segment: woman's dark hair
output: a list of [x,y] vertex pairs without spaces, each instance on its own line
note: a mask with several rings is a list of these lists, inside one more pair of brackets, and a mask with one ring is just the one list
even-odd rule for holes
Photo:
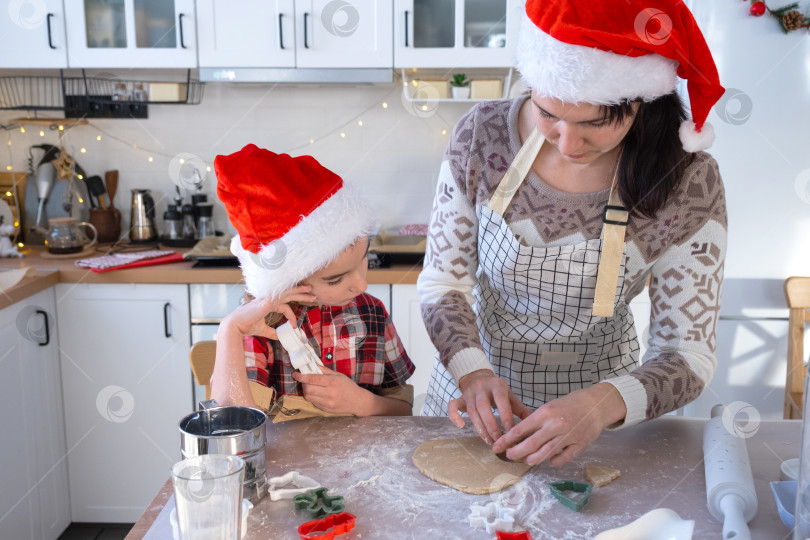
[[[654,218],[678,184],[686,169],[692,162],[695,155],[684,150],[679,135],[679,127],[686,117],[682,101],[677,93],[673,92],[649,102],[640,102],[633,125],[625,138],[618,170],[618,188],[622,201],[632,216]],[[632,105],[630,101],[605,107],[605,121],[621,123],[626,116],[632,114]]]

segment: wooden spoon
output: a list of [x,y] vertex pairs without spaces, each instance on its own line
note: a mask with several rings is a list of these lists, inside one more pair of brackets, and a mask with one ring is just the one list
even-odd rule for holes
[[114,209],[114,197],[117,190],[118,184],[118,170],[110,170],[105,173],[105,184],[106,190],[108,194],[110,202],[110,207]]

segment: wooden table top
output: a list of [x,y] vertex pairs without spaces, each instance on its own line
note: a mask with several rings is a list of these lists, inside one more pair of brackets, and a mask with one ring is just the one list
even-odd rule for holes
[[[432,439],[474,435],[469,426],[459,431],[445,418],[415,417],[387,417],[312,419],[268,425],[266,456],[268,478],[295,470],[318,481],[333,494],[345,496],[346,510],[358,516],[355,530],[339,538],[394,538],[491,539],[493,535],[471,529],[467,521],[471,504],[483,504],[495,500],[516,510],[517,530],[529,530],[535,540],[591,538],[604,530],[624,525],[653,509],[660,507],[674,509],[682,518],[695,520],[694,538],[721,538],[722,524],[711,517],[707,508],[702,445],[703,419],[667,416],[640,425],[604,433],[583,455],[559,470],[546,464],[533,468],[520,482],[497,495],[468,495],[431,481],[416,469],[410,458],[420,443]],[[785,538],[789,532],[779,519],[768,482],[779,480],[781,461],[799,456],[801,421],[761,422],[757,433],[747,441],[760,510],[749,525],[753,538]],[[249,513],[246,539],[297,539],[296,527],[312,518],[293,508],[292,501],[272,501],[267,496]],[[589,503],[579,514],[561,505],[550,494],[547,483],[562,480],[584,480],[584,464],[599,464],[622,469],[621,477],[607,486],[595,489]],[[151,540],[172,538],[169,514],[174,505],[171,482],[166,483],[126,538]]]

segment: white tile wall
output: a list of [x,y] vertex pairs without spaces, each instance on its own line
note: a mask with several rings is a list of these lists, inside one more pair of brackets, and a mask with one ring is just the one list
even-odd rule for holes
[[[212,167],[203,190],[213,201],[216,189],[213,160],[216,155],[234,152],[249,143],[292,155],[311,154],[326,166],[361,188],[368,200],[376,207],[383,227],[394,228],[409,223],[426,223],[429,217],[437,174],[445,146],[455,123],[470,107],[469,103],[442,103],[429,114],[414,111],[411,103],[402,102],[399,84],[363,85],[290,85],[207,83],[202,105],[151,105],[147,120],[114,120],[90,119],[90,125],[73,128],[64,136],[66,146],[88,173],[103,175],[105,170],[116,168],[120,170],[120,187],[115,199],[116,206],[123,210],[124,231],[128,225],[129,189],[150,188],[158,199],[158,227],[175,188],[167,172],[170,159],[178,153],[188,152],[199,156]],[[39,137],[40,127],[26,126],[26,133],[16,129],[5,132],[11,143],[8,153],[0,151],[0,167],[13,166],[15,170],[26,170],[27,148],[32,144],[59,143],[56,132],[45,129],[45,137]],[[215,223],[220,230],[232,231],[221,205],[215,211]],[[10,119],[26,115],[19,111],[2,111],[0,123],[8,124]]]

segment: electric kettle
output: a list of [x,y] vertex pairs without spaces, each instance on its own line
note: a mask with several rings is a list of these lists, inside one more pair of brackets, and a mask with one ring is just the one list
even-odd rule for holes
[[157,240],[158,235],[155,223],[155,206],[150,190],[144,189],[131,189],[132,196],[130,228],[130,242],[152,242]]

